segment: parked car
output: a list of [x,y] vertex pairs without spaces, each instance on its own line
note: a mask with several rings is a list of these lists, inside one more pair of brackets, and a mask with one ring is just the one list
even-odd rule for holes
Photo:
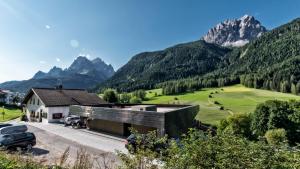
[[23,133],[27,131],[28,129],[26,125],[14,125],[8,124],[4,124],[2,125],[6,127],[4,127],[0,128],[0,135],[10,134],[15,133]]
[[71,126],[74,128],[86,128],[86,121],[82,118],[78,118],[80,119],[76,119],[71,122]]
[[8,123],[0,123],[0,129],[5,127],[12,126],[12,124]]
[[67,126],[72,125],[73,122],[79,120],[80,120],[80,116],[72,115],[67,117],[64,119],[64,125]]
[[10,134],[0,135],[0,147],[5,149],[18,148],[16,147],[25,148],[28,150],[32,149],[32,147],[36,145],[36,138],[34,134],[30,132],[24,132],[22,133],[16,133]]

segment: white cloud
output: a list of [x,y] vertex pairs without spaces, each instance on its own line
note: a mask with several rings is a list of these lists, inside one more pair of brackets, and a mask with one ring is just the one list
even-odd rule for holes
[[59,62],[61,61],[60,58],[56,58],[56,61]]
[[38,63],[42,64],[46,64],[46,61],[43,61],[43,60]]
[[49,25],[45,25],[46,30],[47,29],[50,29],[52,27]]
[[75,48],[79,47],[79,42],[77,40],[73,39],[74,40],[70,40],[70,43],[71,47]]

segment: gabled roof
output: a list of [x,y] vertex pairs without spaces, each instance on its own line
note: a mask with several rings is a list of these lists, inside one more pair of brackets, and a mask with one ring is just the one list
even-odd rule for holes
[[64,106],[75,105],[94,106],[108,104],[108,103],[103,100],[96,95],[97,94],[88,93],[87,91],[78,89],[62,89],[42,88],[32,88],[27,94],[23,100],[23,104],[26,104],[32,96],[34,94],[36,94],[41,100],[45,105],[47,107],[55,107]]

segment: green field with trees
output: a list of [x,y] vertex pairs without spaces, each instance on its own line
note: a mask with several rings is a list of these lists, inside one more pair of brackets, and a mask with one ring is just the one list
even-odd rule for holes
[[147,91],[146,99],[149,99],[142,103],[151,103],[156,104],[160,103],[181,104],[200,104],[200,111],[196,118],[202,122],[215,125],[222,119],[226,118],[228,115],[238,113],[248,113],[253,112],[258,104],[264,102],[268,100],[274,100],[274,99],[287,101],[293,99],[300,100],[300,96],[272,91],[249,88],[242,85],[236,85],[227,87],[219,88],[205,88],[201,90],[182,94],[172,95],[162,95],[162,89],[156,89]]

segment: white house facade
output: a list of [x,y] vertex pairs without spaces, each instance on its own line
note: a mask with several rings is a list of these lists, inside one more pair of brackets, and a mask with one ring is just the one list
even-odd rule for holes
[[59,89],[37,88],[32,88],[25,97],[23,104],[23,110],[26,114],[29,121],[48,123],[62,122],[64,118],[69,115],[69,107],[72,105],[89,105],[94,106],[101,105],[107,103],[102,100],[95,94],[88,93],[83,90]]

